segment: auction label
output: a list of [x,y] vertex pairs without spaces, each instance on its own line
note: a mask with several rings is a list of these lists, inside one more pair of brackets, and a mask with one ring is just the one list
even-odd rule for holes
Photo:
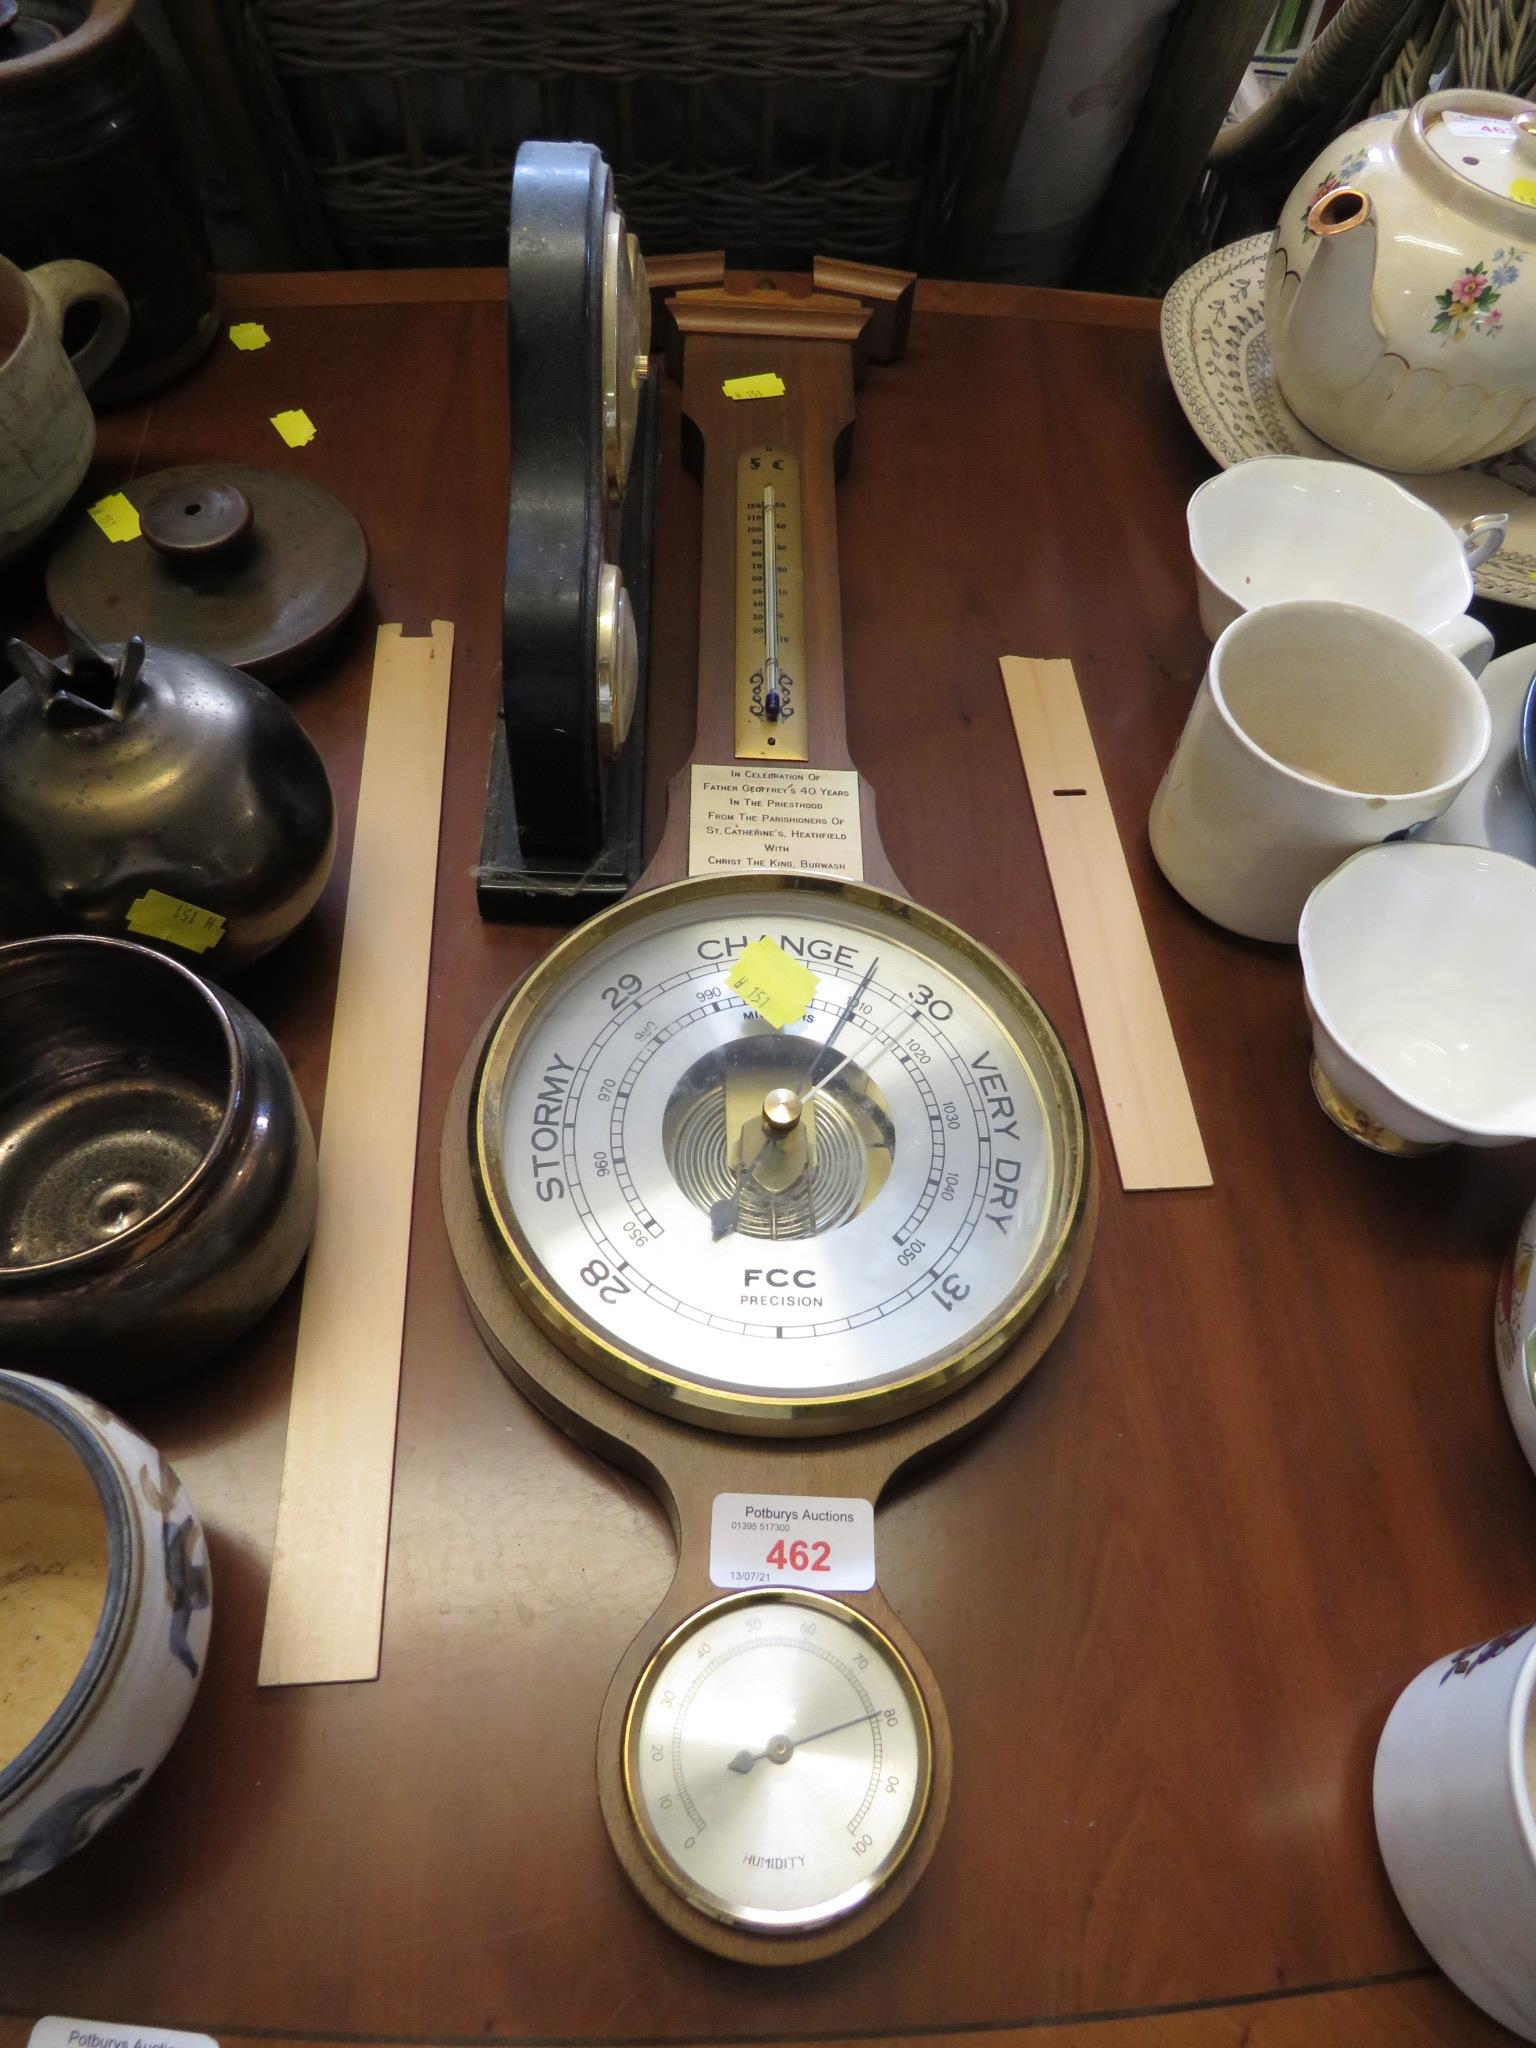
[[29,2048],[219,2048],[213,2037],[203,2033],[47,2015],[36,2022],[29,2037]]
[[689,875],[751,870],[833,875],[856,880],[864,878],[857,772],[765,763],[692,767],[689,857]]
[[867,1499],[731,1493],[716,1495],[711,1514],[710,1582],[721,1588],[788,1586],[817,1590],[869,1590],[876,1583],[873,1505]]
[[1451,133],[1463,136],[1482,135],[1512,139],[1518,132],[1511,120],[1496,116],[1450,111],[1442,116],[1443,125]]

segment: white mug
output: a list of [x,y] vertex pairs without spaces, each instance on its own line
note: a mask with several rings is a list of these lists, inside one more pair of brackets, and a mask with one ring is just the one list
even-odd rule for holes
[[1463,665],[1424,636],[1378,612],[1328,601],[1271,604],[1240,616],[1222,632],[1150,814],[1151,847],[1165,877],[1196,909],[1230,930],[1255,938],[1294,944],[1301,911],[1311,890],[1349,854],[1439,816],[1481,764],[1491,741],[1488,702]]
[[1442,516],[1391,479],[1351,463],[1273,455],[1241,462],[1211,479],[1194,493],[1187,508],[1189,541],[1196,569],[1201,622],[1212,641],[1241,613],[1275,602],[1313,599],[1351,603],[1384,613],[1425,634],[1479,675],[1493,653],[1492,633],[1465,613],[1474,591],[1471,572],[1500,548],[1507,528],[1507,514],[1484,515],[1455,530]]
[[1484,2011],[1528,2041],[1536,2041],[1536,1822],[1532,1809],[1531,1774],[1536,1758],[1536,1735],[1530,1728],[1531,1693],[1536,1676],[1536,1624],[1529,1624],[1436,1662],[1414,1679],[1396,1701],[1379,1741],[1374,1771],[1374,1806],[1378,1842],[1392,1887],[1418,1938],[1451,1980]]

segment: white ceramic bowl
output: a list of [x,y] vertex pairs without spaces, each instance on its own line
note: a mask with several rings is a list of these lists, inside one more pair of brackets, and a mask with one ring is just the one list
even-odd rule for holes
[[1536,1136],[1536,1059],[1532,1055],[1532,1019],[1536,1014],[1536,867],[1486,849],[1408,841],[1369,848],[1348,859],[1312,891],[1300,917],[1298,940],[1313,1031],[1313,1079],[1322,1106],[1347,1132],[1379,1150],[1408,1155],[1456,1142],[1493,1147]]
[[1536,646],[1527,646],[1493,660],[1477,679],[1490,708],[1493,738],[1485,761],[1441,817],[1421,827],[1416,836],[1427,841],[1487,847],[1536,865],[1536,810],[1526,790],[1520,764],[1520,730],[1525,701],[1536,672]]
[[175,1473],[142,1437],[88,1398],[48,1381],[0,1371],[0,1894],[20,1888],[83,1847],[142,1786],[168,1751],[190,1708],[203,1669],[211,1617],[211,1582],[204,1533]]
[[1387,614],[1432,638],[1478,673],[1492,652],[1492,634],[1464,614],[1473,594],[1472,568],[1495,552],[1504,535],[1500,519],[1474,521],[1459,534],[1436,512],[1383,475],[1349,463],[1275,455],[1240,462],[1206,482],[1193,495],[1186,510],[1190,545],[1196,568],[1201,622],[1212,641],[1243,612],[1274,603],[1305,599],[1344,602]]
[[1531,1705],[1536,1681],[1536,1624],[1514,1627],[1428,1666],[1404,1689],[1392,1708],[1379,1741],[1373,1777],[1373,1803],[1378,1840],[1388,1877],[1406,1916],[1433,1959],[1469,1998],[1524,2040],[1536,2040],[1536,1813],[1533,1809],[1536,1744]]

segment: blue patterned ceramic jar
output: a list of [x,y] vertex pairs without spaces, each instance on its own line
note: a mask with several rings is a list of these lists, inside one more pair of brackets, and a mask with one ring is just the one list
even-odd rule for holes
[[0,1371],[0,1895],[40,1877],[83,1846],[139,1791],[162,1760],[187,1716],[204,1668],[211,1618],[211,1580],[205,1536],[179,1479],[157,1451],[118,1418],[87,1397],[48,1381]]

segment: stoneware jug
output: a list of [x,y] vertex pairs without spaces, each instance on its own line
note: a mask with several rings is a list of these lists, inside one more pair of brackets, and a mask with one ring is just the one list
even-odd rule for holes
[[140,23],[138,0],[0,0],[0,249],[27,268],[66,255],[98,263],[118,280],[132,308],[132,328],[120,357],[104,375],[96,399],[100,407],[135,401],[187,372],[212,345],[219,325],[210,256],[194,174],[159,59]]
[[1265,324],[1280,389],[1299,419],[1332,445],[1360,461],[1395,471],[1428,472],[1461,467],[1505,452],[1536,434],[1536,105],[1506,95],[1458,88],[1430,95],[1409,111],[1376,115],[1349,130],[1312,164],[1284,208],[1271,245],[1266,277]]
[[[115,281],[97,266],[77,261],[50,262],[26,273],[0,256],[0,562],[15,555],[45,531],[62,510],[85,475],[95,448],[95,421],[85,393],[116,358],[128,334],[128,303]],[[66,355],[61,336],[66,315],[77,305],[95,305],[99,317],[92,333],[74,356]]]

